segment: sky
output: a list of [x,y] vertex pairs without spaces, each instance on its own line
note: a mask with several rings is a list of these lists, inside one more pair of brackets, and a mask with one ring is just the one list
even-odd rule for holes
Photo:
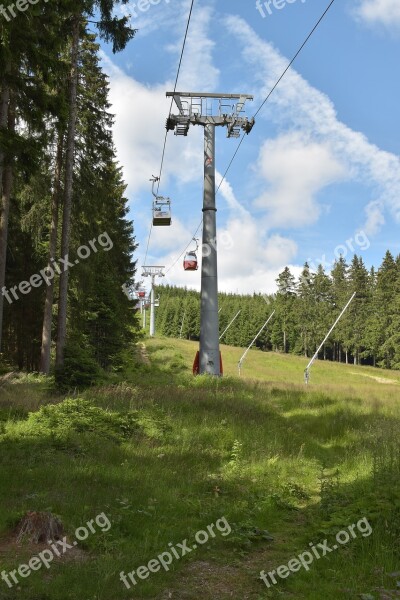
[[[257,116],[253,130],[246,136],[217,195],[218,269],[220,291],[238,293],[274,293],[277,277],[286,265],[297,276],[306,260],[314,269],[321,262],[328,272],[340,253],[350,262],[354,254],[361,255],[367,267],[379,266],[387,248],[396,256],[400,251],[398,232],[400,221],[400,84],[398,60],[400,49],[400,0],[336,0],[317,30]],[[117,9],[130,16],[131,25],[139,31],[124,51],[114,56],[109,46],[102,44],[102,65],[110,80],[111,110],[115,116],[114,135],[118,159],[122,167],[137,243],[138,279],[143,263],[167,267],[163,283],[200,289],[201,271],[184,272],[180,256],[201,223],[203,194],[203,127],[192,126],[187,137],[168,134],[159,194],[172,200],[172,226],[152,228],[146,257],[152,212],[151,176],[159,174],[170,99],[165,94],[173,89],[190,6],[189,0],[138,0]],[[246,116],[252,118],[330,2],[325,0],[254,0],[195,0],[177,90],[183,92],[244,93],[255,97],[245,105]],[[216,158],[217,186],[237,147],[238,139],[226,137],[226,128],[216,128]]]

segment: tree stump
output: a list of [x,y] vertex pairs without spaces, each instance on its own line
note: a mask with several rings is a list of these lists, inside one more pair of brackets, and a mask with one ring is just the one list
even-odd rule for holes
[[59,519],[50,513],[42,512],[28,512],[21,520],[17,526],[16,531],[17,539],[17,543],[21,543],[24,541],[28,541],[35,544],[52,542],[61,539],[64,533],[63,525]]

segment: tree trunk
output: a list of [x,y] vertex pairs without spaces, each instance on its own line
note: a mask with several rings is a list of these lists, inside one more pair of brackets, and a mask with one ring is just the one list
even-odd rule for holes
[[[71,66],[69,100],[69,116],[67,140],[66,152],[65,183],[62,230],[61,247],[61,258],[68,260],[70,236],[70,227],[72,203],[75,138],[77,114],[78,59],[79,51],[79,36],[80,26],[79,17],[76,16],[74,22],[71,55]],[[64,353],[66,338],[67,305],[68,283],[69,270],[65,266],[60,276],[57,332],[56,361],[56,366],[62,366],[64,362]]]
[[[56,260],[59,204],[59,199],[61,187],[61,177],[63,154],[63,135],[60,131],[58,139],[52,200],[51,215],[51,224],[49,246],[49,250],[48,269],[53,269],[52,260]],[[52,322],[52,312],[54,293],[54,278],[52,278],[47,286],[43,320],[40,370],[43,374],[48,375],[50,370],[51,336]]]
[[286,352],[286,331],[283,331],[283,348],[285,354]]
[[[5,278],[7,251],[8,228],[10,201],[13,179],[13,167],[11,162],[7,162],[7,157],[2,153],[3,162],[0,171],[2,173],[1,186],[0,221],[0,349],[1,351],[2,335],[4,299],[2,292],[5,285]],[[9,94],[10,104],[9,102],[7,122],[9,131],[12,132],[15,130],[15,101]]]
[[348,363],[348,352],[346,348],[345,355],[346,359],[345,361],[347,365]]
[[[4,77],[1,88],[0,101],[0,129],[6,130],[8,123],[8,114],[10,95],[10,90],[8,82],[7,82]],[[3,172],[4,160],[5,156],[4,152],[0,147],[0,195],[2,192],[3,176]],[[10,68],[10,64],[9,60],[5,67],[5,75],[9,74]]]

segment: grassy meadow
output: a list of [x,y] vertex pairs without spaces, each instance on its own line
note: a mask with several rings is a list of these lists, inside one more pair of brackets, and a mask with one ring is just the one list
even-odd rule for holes
[[[65,396],[56,395],[50,382],[39,376],[18,374],[0,378],[0,448],[1,456],[0,549],[1,571],[8,573],[42,550],[31,544],[16,544],[13,533],[20,518],[28,511],[50,511],[61,519],[71,544],[76,530],[103,512],[112,524],[108,531],[98,530],[50,565],[21,578],[11,589],[0,578],[0,600],[199,600],[260,600],[270,598],[315,600],[399,598],[400,572],[400,373],[317,361],[312,368],[309,386],[303,384],[304,358],[249,351],[239,379],[237,364],[245,349],[222,346],[225,376],[218,380],[190,375],[197,344],[182,340],[152,339],[137,347],[138,361],[100,386]],[[268,587],[260,580],[260,571],[270,572],[326,539],[332,548],[337,533],[366,518],[373,531],[367,536],[355,528],[356,537],[310,565]],[[172,562],[167,573],[163,568],[127,589],[120,579],[121,570],[127,574],[186,540],[193,551]],[[231,530],[227,536],[214,528],[216,535],[193,550],[195,534],[224,517]]]

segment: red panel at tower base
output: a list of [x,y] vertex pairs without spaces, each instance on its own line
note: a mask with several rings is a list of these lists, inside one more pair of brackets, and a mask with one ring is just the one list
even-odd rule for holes
[[[197,351],[193,365],[193,374],[196,375],[194,376],[199,375],[200,364],[199,357],[199,351]],[[223,368],[222,355],[220,351],[220,374],[222,377],[223,373]]]

